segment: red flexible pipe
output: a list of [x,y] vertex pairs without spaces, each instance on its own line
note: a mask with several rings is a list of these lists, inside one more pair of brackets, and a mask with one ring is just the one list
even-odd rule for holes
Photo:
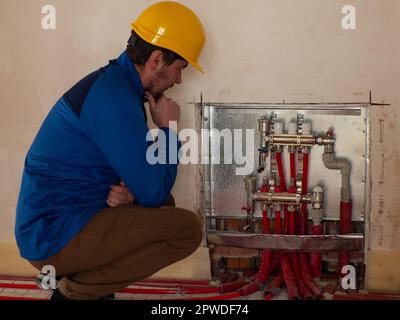
[[283,168],[282,156],[281,152],[276,152],[276,158],[278,170],[279,175],[281,183],[281,185],[280,185],[283,192],[284,192],[287,190],[285,178]]
[[[294,210],[293,212],[289,212],[289,215],[288,230],[287,234],[294,235],[296,234],[296,213]],[[290,186],[288,192],[291,193],[296,193],[296,187],[292,186]]]
[[221,293],[228,293],[239,289],[243,287],[249,283],[248,281],[240,280],[238,281],[223,284],[219,287]]
[[262,260],[258,273],[251,278],[251,280],[255,281],[262,284],[267,280],[271,271],[272,252],[269,250],[264,250],[263,249],[261,261]]
[[285,234],[289,234],[289,216],[288,207],[287,205],[283,205],[284,211],[284,232]]
[[289,230],[288,234],[295,235],[296,233],[296,213],[294,212],[289,212]]
[[[307,194],[308,186],[308,178],[309,158],[309,154],[307,153],[303,153],[303,167],[302,188],[302,193],[303,195]],[[307,227],[308,219],[307,205],[306,203],[302,203],[301,207],[300,226],[300,234],[304,235],[308,234],[308,225]]]
[[[262,284],[267,280],[272,269],[271,267],[272,257],[272,252],[269,250],[263,250],[261,260],[261,264],[259,270],[257,274],[251,278],[252,281],[256,281],[259,286],[260,282]],[[263,210],[263,232],[266,233],[270,233],[270,224],[267,212],[267,210]],[[269,187],[267,185],[263,185],[260,190],[260,192],[267,192],[269,191]],[[248,287],[252,284],[249,284],[245,287]]]
[[256,281],[254,281],[239,289],[238,292],[240,292],[242,296],[246,296],[251,294],[260,290],[263,284]]
[[49,299],[41,298],[32,298],[16,297],[0,296],[0,300],[5,301],[44,301]]
[[293,271],[295,278],[299,291],[300,294],[303,300],[311,300],[315,297],[313,295],[307,287],[304,282],[302,276],[301,269],[300,271],[299,258],[298,253],[294,252],[290,252],[289,255],[293,270]]
[[0,288],[5,288],[22,289],[42,289],[37,286],[39,285],[34,284],[23,284],[5,283],[0,283]]
[[[311,268],[309,264],[309,259],[306,253],[300,253],[300,264],[303,280],[306,285],[317,298],[321,294],[321,289],[317,286],[311,274]],[[308,185],[308,181],[309,159],[309,153],[303,153],[303,166],[302,189],[302,193],[307,195]],[[300,229],[300,234],[304,235],[308,233],[308,218],[307,205],[303,202],[301,206]]]
[[281,212],[278,210],[276,210],[275,213],[275,223],[276,233],[278,234],[282,234],[282,230],[281,217]]
[[[287,288],[288,294],[290,299],[300,299],[300,295],[297,286],[296,281],[287,253],[281,252],[279,256],[281,264],[282,275]],[[281,183],[281,188],[276,188],[275,190],[277,193],[287,191],[286,186],[282,160],[281,153],[277,152],[276,156],[278,171],[280,177]],[[280,210],[275,212],[276,234],[282,234],[281,218],[281,214]],[[289,222],[286,227],[289,227]]]
[[[319,252],[314,252],[310,254],[311,272],[313,278],[321,278],[321,253]],[[322,235],[323,233],[323,227],[321,223],[320,225],[316,225],[312,226],[312,234],[315,235]]]
[[280,289],[282,286],[284,281],[283,278],[281,270],[278,275],[273,279],[271,283],[267,285],[264,289],[264,300],[270,300],[274,297],[276,290]]
[[296,177],[295,162],[295,152],[293,151],[291,152],[290,153],[290,169],[291,177],[291,181],[295,182],[296,181]]
[[239,292],[236,292],[232,293],[224,295],[213,296],[205,297],[192,298],[182,299],[171,299],[174,300],[202,300],[206,301],[211,300],[229,300],[241,297],[243,295]]
[[311,270],[309,264],[309,260],[306,253],[300,253],[300,264],[304,282],[311,291],[317,298],[321,295],[322,291],[315,283],[314,280],[311,275]]
[[[352,216],[351,218],[352,212],[352,203],[350,202],[341,202],[340,205],[340,222],[339,233],[341,234],[345,234],[352,233]],[[341,272],[343,267],[350,264],[350,252],[348,251],[340,251],[339,254],[338,272],[341,277],[345,276]]]
[[263,210],[262,212],[263,216],[263,233],[267,234],[270,233],[270,226],[269,221],[268,214],[267,210]]
[[281,267],[283,278],[286,285],[289,298],[289,299],[294,300],[299,300],[300,298],[300,294],[299,294],[295,278],[287,253],[281,252],[278,254],[280,255]]

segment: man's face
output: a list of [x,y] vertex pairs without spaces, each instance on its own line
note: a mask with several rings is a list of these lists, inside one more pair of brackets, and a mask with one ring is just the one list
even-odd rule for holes
[[170,66],[163,65],[160,69],[154,73],[153,79],[147,89],[153,96],[157,101],[165,91],[170,88],[175,84],[180,84],[182,81],[182,72],[188,65],[187,61],[181,60],[175,60]]

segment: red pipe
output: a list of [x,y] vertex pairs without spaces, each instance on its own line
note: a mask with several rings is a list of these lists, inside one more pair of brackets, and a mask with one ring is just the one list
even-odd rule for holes
[[307,287],[304,282],[302,276],[301,269],[300,271],[299,258],[298,253],[294,252],[290,252],[289,255],[293,270],[293,271],[295,278],[299,291],[300,294],[303,300],[311,300],[314,298],[313,295]]
[[[293,212],[289,212],[288,230],[287,234],[294,235],[296,234],[296,213],[294,210]],[[292,186],[290,187],[289,188],[288,193],[296,193],[296,187]]]
[[[284,232],[285,234],[289,234],[289,216],[288,207],[287,205],[283,205],[284,211]],[[290,187],[289,188],[290,190]]]
[[236,292],[232,293],[224,295],[213,296],[205,297],[192,298],[182,299],[171,299],[174,300],[205,300],[203,301],[212,300],[229,300],[241,297],[243,295],[239,292]]
[[311,276],[311,272],[308,259],[306,253],[300,253],[300,264],[304,282],[315,296],[317,298],[321,295],[322,291],[315,283],[313,278]]
[[262,260],[258,273],[251,278],[251,280],[258,282],[263,284],[267,280],[272,269],[271,266],[272,256],[272,252],[269,250],[264,250],[263,249],[261,261]]
[[296,214],[293,210],[293,212],[289,212],[289,230],[288,234],[295,235],[296,233]]
[[5,288],[22,289],[33,289],[33,290],[37,289],[37,290],[41,289],[38,285],[34,284],[23,284],[5,283],[0,283],[0,288]]
[[[290,153],[290,169],[291,177],[291,181],[296,182],[296,178],[295,161],[295,152],[293,151],[291,152]],[[295,183],[294,184],[295,186]]]
[[263,233],[267,234],[270,233],[270,226],[269,221],[268,214],[267,210],[263,210],[262,212],[263,216]]
[[18,297],[0,296],[0,300],[5,301],[44,301],[49,299],[41,298],[32,298]]
[[244,280],[241,280],[233,282],[224,284],[223,284],[219,287],[221,293],[226,293],[234,291],[239,289],[248,284],[249,282]]
[[[343,202],[343,200],[340,204],[340,220],[339,233],[341,234],[345,234],[352,233],[352,203],[350,202]],[[339,254],[338,272],[341,277],[345,276],[346,275],[341,272],[343,267],[350,264],[351,257],[350,256],[350,251],[340,251]]]
[[281,212],[278,210],[276,210],[275,213],[275,224],[276,234],[282,234],[282,230],[281,217]]
[[[297,286],[296,281],[287,253],[281,252],[280,251],[279,256],[281,264],[282,275],[287,288],[288,294],[290,299],[300,299],[300,295]],[[277,193],[286,191],[287,190],[286,186],[282,160],[281,153],[277,151],[276,158],[278,170],[281,182],[281,188],[276,188],[275,190]],[[275,212],[276,234],[282,234],[281,217],[281,213],[279,210]],[[289,223],[287,223],[287,228],[289,228]]]
[[281,183],[280,185],[282,189],[283,193],[284,192],[287,190],[285,178],[283,168],[282,156],[281,152],[276,152],[276,158],[278,170],[279,175]]
[[294,300],[299,300],[300,298],[300,294],[299,294],[294,274],[291,267],[289,259],[287,253],[281,252],[279,254],[280,256],[281,266],[283,278],[286,285],[289,298],[289,299]]
[[[268,250],[263,250],[261,260],[261,264],[258,273],[251,278],[252,281],[256,281],[259,284],[263,284],[268,278],[269,274],[272,269],[271,266],[272,256],[272,252]],[[267,209],[263,210],[263,232],[266,233],[270,233],[270,225]],[[270,190],[269,189],[268,185],[263,185],[260,190],[260,192],[267,192]],[[250,285],[251,285],[251,283],[246,286],[246,287]]]
[[[316,285],[312,276],[311,268],[309,264],[309,259],[306,253],[300,253],[300,265],[304,283],[310,289],[311,293],[315,295],[315,297],[319,297],[321,293],[321,289]],[[308,188],[308,181],[309,159],[309,155],[306,151],[303,155],[303,167],[302,188],[302,192],[304,195],[307,194]],[[308,234],[308,219],[307,204],[303,202],[301,206],[300,227],[300,234],[303,235]]]
[[[321,278],[321,253],[319,252],[314,252],[310,254],[311,272],[313,278]],[[323,233],[323,227],[321,223],[320,225],[316,225],[312,226],[312,234],[315,235],[322,235]]]
[[[308,189],[308,178],[309,158],[309,154],[307,153],[303,153],[303,166],[302,187],[302,194],[306,196]],[[306,203],[302,203],[301,207],[300,226],[300,234],[304,235],[308,234],[308,216],[307,205]]]
[[270,300],[275,296],[276,290],[280,289],[282,286],[284,281],[283,278],[281,270],[278,275],[273,279],[271,283],[264,288],[264,300]]
[[308,177],[309,159],[309,154],[307,153],[303,153],[303,169],[302,184],[302,188],[303,194],[307,194],[308,182]]
[[242,296],[246,296],[258,291],[262,288],[261,287],[263,284],[256,281],[254,281],[239,289],[238,292],[241,293]]

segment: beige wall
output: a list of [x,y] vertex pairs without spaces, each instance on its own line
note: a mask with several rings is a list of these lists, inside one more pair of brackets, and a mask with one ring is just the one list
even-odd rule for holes
[[[203,75],[189,69],[184,76],[184,84],[170,92],[171,96],[181,103],[183,110],[182,127],[194,127],[194,106],[187,103],[199,98],[201,91],[206,101],[227,102],[347,102],[368,101],[370,89],[375,102],[392,104],[392,107],[378,108],[373,112],[372,207],[372,247],[376,250],[400,249],[400,200],[398,183],[400,161],[399,146],[396,142],[399,132],[398,120],[400,101],[400,41],[398,34],[400,27],[400,0],[328,0],[188,0],[183,1],[198,13],[206,29],[208,41],[201,60],[207,73]],[[0,240],[12,239],[15,207],[25,153],[45,116],[59,96],[84,75],[105,64],[121,52],[129,35],[129,22],[152,1],[124,0],[54,0],[50,1],[32,0],[1,0],[0,5],[0,178]],[[193,209],[195,194],[195,167],[181,167],[174,193],[180,206]],[[44,32],[41,27],[41,9],[44,4],[53,4],[57,10],[57,30]],[[357,10],[357,31],[344,31],[341,27],[341,7],[347,4],[353,4]],[[384,140],[380,141],[379,120],[383,120]],[[379,183],[382,178],[382,164],[384,172],[383,183]]]

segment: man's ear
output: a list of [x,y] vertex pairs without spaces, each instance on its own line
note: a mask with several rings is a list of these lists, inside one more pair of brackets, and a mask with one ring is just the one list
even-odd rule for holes
[[162,51],[160,50],[154,50],[151,54],[147,62],[149,66],[149,68],[153,71],[157,71],[163,67],[164,65],[164,55]]

